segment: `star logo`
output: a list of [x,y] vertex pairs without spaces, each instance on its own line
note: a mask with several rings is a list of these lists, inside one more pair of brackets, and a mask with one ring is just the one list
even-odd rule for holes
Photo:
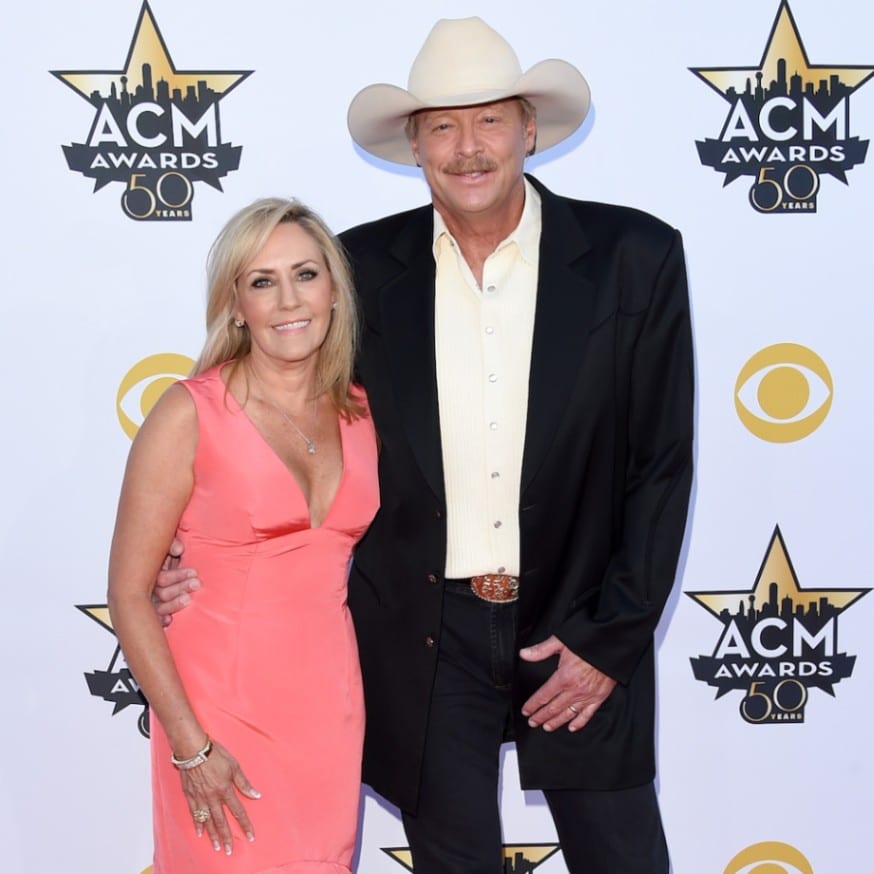
[[689,69],[731,105],[720,137],[697,142],[701,163],[725,174],[725,185],[746,174],[755,178],[750,194],[751,205],[759,212],[815,212],[821,175],[831,175],[847,184],[846,171],[865,161],[868,142],[849,135],[849,96],[874,76],[873,66],[838,64],[811,64],[787,0],[781,1],[760,62],[753,66],[693,67]]
[[792,71],[793,76],[798,76],[802,90],[811,91],[836,80],[843,84],[850,93],[858,88],[874,75],[874,67],[839,65],[814,65],[810,63],[797,26],[787,0],[782,0],[760,62],[757,66],[731,67],[689,68],[697,75],[730,102],[738,94],[753,88],[759,80],[766,82],[778,81],[785,70]]
[[856,657],[838,651],[838,616],[871,590],[867,588],[801,588],[778,525],[774,531],[753,586],[748,590],[723,590],[685,593],[722,623],[723,630],[712,656],[691,658],[695,678],[717,688],[717,699],[735,689],[743,689],[747,693],[741,703],[741,714],[747,722],[802,722],[809,689],[818,688],[834,697],[834,685],[852,675]]
[[[149,738],[149,705],[125,663],[116,637],[114,649],[107,668],[84,673],[91,694],[113,703],[112,716],[131,706],[138,706],[144,708],[138,718],[138,729],[144,737]],[[115,637],[109,610],[107,604],[93,604],[91,605],[75,605],[77,609],[87,616]]]
[[749,592],[726,591],[686,593],[719,619],[734,612],[747,612],[760,613],[768,609],[776,610],[779,605],[790,605],[793,614],[799,611],[806,613],[817,612],[837,615],[863,597],[871,589],[802,589],[790,560],[779,526],[776,526],[754,585]]
[[[541,844],[505,844],[503,848],[504,866],[503,870],[504,874],[530,874],[542,863],[559,851],[560,847],[556,844]],[[383,848],[383,852],[395,860],[407,870],[413,873],[412,852],[407,848]]]
[[135,220],[190,220],[195,181],[201,181],[220,191],[222,177],[239,167],[241,147],[221,142],[218,103],[253,71],[177,70],[148,3],[142,6],[124,66],[117,70],[52,71],[53,75],[94,106],[96,113],[87,142],[63,147],[69,168],[95,180],[95,191],[116,180],[128,185],[122,199],[122,210]]
[[123,69],[116,71],[52,71],[54,75],[87,100],[97,105],[113,92],[134,94],[143,89],[150,89],[152,82],[166,82],[169,93],[179,92],[180,97],[191,89],[196,92],[201,81],[218,97],[223,96],[245,79],[252,71],[177,71],[148,3],[143,4]]

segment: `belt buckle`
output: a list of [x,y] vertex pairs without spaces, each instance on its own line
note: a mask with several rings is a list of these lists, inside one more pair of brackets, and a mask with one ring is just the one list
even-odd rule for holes
[[508,603],[518,600],[519,582],[518,577],[505,574],[486,574],[471,577],[470,584],[472,590],[476,596],[483,600],[494,603]]

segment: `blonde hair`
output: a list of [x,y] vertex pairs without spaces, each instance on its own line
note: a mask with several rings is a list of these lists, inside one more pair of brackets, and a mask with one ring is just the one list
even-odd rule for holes
[[316,397],[328,393],[335,408],[349,419],[363,414],[364,406],[350,391],[357,343],[358,327],[355,298],[348,259],[341,245],[318,214],[298,200],[266,197],[256,201],[236,213],[226,224],[211,247],[207,261],[208,287],[206,316],[207,338],[192,371],[195,375],[223,362],[235,360],[235,368],[251,351],[251,337],[247,326],[238,327],[234,322],[237,305],[236,281],[246,265],[250,263],[279,224],[286,222],[297,224],[306,231],[319,247],[331,276],[336,303],[325,340],[318,352],[316,371]]

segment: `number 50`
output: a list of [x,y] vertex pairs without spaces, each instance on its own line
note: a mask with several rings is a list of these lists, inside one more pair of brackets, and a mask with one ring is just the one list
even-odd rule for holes
[[154,214],[159,204],[163,209],[182,209],[191,202],[193,195],[193,186],[187,177],[177,171],[167,171],[156,179],[153,189],[139,180],[149,181],[146,174],[132,174],[127,188],[122,197],[122,205],[127,214],[137,220],[147,219]]
[[761,723],[770,719],[775,710],[784,713],[793,713],[803,708],[807,698],[807,687],[798,680],[793,678],[786,678],[777,683],[770,694],[766,691],[759,691],[759,687],[766,686],[764,682],[760,681],[752,682],[749,691],[740,704],[740,712],[745,721],[752,723]]
[[787,168],[781,179],[768,178],[768,174],[775,170],[774,166],[761,166],[756,183],[750,189],[749,197],[752,205],[758,212],[770,212],[779,208],[787,198],[795,202],[809,201],[817,193],[819,185],[819,176],[813,168],[806,164],[796,164]]

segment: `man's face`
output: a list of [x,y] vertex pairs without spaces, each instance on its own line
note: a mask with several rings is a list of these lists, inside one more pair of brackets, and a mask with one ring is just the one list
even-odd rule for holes
[[523,187],[522,179],[524,159],[533,147],[535,139],[535,123],[533,118],[524,123],[522,109],[518,99],[509,99],[490,104],[423,111],[416,115],[417,129],[410,142],[416,160],[422,167],[431,191],[433,203],[444,218],[469,221],[479,218],[495,218],[499,221],[518,218],[512,215],[518,206]]

